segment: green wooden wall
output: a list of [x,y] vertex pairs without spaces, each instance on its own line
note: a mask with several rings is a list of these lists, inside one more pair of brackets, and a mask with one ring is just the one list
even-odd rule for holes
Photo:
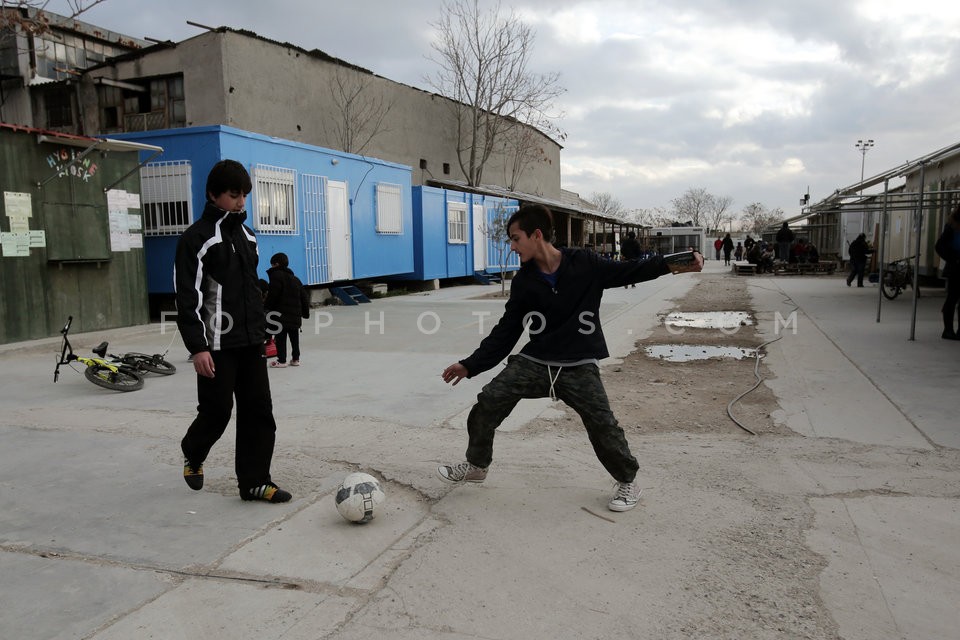
[[[30,247],[27,255],[10,255],[11,244],[4,244],[0,264],[0,344],[56,336],[69,314],[75,317],[71,331],[79,332],[142,324],[149,322],[145,259],[143,247],[117,252],[111,244],[107,197],[103,189],[133,169],[133,173],[112,189],[140,194],[138,155],[135,151],[94,151],[71,166],[67,164],[85,149],[54,142],[40,142],[37,133],[0,126],[0,233],[9,234],[13,225],[22,229],[25,195],[29,194],[29,231],[44,231],[45,246]],[[128,231],[142,239],[143,229]],[[140,215],[140,210],[131,208],[128,213]]]

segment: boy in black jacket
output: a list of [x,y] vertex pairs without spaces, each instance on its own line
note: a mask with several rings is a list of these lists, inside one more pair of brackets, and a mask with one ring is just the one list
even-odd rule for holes
[[639,261],[613,262],[583,250],[555,248],[550,242],[553,226],[551,211],[542,205],[524,205],[510,219],[507,226],[512,248],[523,264],[513,281],[504,315],[471,356],[446,368],[442,374],[444,382],[456,384],[462,379],[471,377],[490,369],[508,356],[529,322],[530,339],[518,355],[509,357],[506,368],[482,389],[468,417],[469,442],[465,462],[437,468],[442,479],[452,482],[483,482],[491,461],[495,430],[522,398],[549,397],[562,400],[580,414],[598,459],[618,483],[617,492],[607,507],[614,511],[626,511],[636,506],[641,490],[635,479],[639,464],[632,455],[623,432],[611,410],[600,376],[598,362],[609,355],[599,321],[599,306],[604,289],[654,279],[664,274],[702,270],[703,256],[695,252],[695,262],[688,265],[669,265],[660,257]]
[[245,225],[245,200],[252,188],[251,178],[243,166],[234,160],[223,160],[214,165],[208,176],[206,187],[207,202],[202,216],[183,233],[176,248],[174,275],[179,328],[197,373],[198,413],[181,442],[184,459],[184,478],[190,489],[199,490],[203,484],[203,463],[212,447],[224,432],[230,420],[235,395],[237,404],[237,426],[235,468],[241,499],[277,502],[289,501],[292,496],[271,481],[270,468],[274,447],[276,426],[265,360],[262,356],[266,321],[257,272],[258,254],[256,239],[251,229]]

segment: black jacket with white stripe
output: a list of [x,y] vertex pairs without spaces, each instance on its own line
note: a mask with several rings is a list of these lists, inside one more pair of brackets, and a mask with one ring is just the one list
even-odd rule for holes
[[225,211],[208,202],[201,217],[182,234],[177,245],[174,267],[174,279],[177,309],[177,323],[185,345],[191,354],[203,351],[212,351],[263,344],[265,337],[265,314],[257,270],[259,260],[257,242],[252,230],[244,224],[246,212],[234,213]]

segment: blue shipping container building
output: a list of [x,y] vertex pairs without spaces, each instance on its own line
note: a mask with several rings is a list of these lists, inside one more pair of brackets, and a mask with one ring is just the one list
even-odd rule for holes
[[204,211],[206,176],[213,165],[221,159],[235,159],[244,165],[250,173],[254,188],[247,201],[248,223],[256,232],[260,249],[260,273],[265,278],[269,256],[281,251],[288,255],[291,268],[307,286],[414,272],[415,237],[410,167],[217,125],[119,134],[111,136],[163,147],[163,154],[153,158],[141,170],[144,237],[149,294],[173,293],[173,261],[178,235]]
[[464,277],[476,274],[498,274],[503,267],[505,271],[514,271],[520,267],[517,255],[509,250],[509,243],[496,237],[497,218],[506,219],[520,206],[517,200],[469,193],[427,186],[417,186],[412,188],[415,267],[414,272],[398,274],[399,277],[415,280],[425,280]]

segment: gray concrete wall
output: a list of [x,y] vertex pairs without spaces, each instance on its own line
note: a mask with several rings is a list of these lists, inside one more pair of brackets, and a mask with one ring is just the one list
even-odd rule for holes
[[[336,149],[341,148],[332,124],[341,115],[331,92],[338,74],[348,83],[359,77],[370,83],[365,90],[392,105],[380,132],[362,154],[412,166],[414,184],[422,184],[430,178],[464,180],[456,152],[455,125],[449,101],[435,94],[329,61],[292,47],[231,32],[220,34],[206,34],[200,38],[218,38],[223,40],[224,77],[233,92],[226,91],[226,124],[270,135]],[[517,190],[560,199],[559,145],[538,132],[544,154],[542,160],[531,164],[517,186]],[[506,162],[502,156],[493,156],[484,170],[484,183],[502,185],[506,183]],[[426,170],[420,170],[420,159],[428,161]],[[443,174],[443,163],[449,164],[450,174]],[[188,104],[196,96],[187,93]]]
[[[330,61],[291,46],[232,32],[208,32],[180,43],[175,48],[154,50],[135,60],[91,72],[83,79],[84,131],[100,131],[95,79],[100,76],[123,81],[183,73],[188,126],[224,124],[271,136],[342,150],[333,125],[340,113],[331,91],[338,73],[348,82],[363,78],[371,95],[382,95],[391,108],[379,134],[362,154],[413,167],[414,185],[431,179],[464,180],[456,152],[455,125],[449,101],[435,94]],[[524,192],[560,199],[560,145],[537,132],[543,153],[540,161],[531,164],[515,188]],[[502,156],[493,156],[485,168],[483,183],[507,186],[506,162]],[[426,160],[427,169],[420,169],[420,159]],[[449,165],[450,174],[443,173],[444,162]]]
[[98,78],[107,78],[120,81],[133,81],[159,76],[183,74],[187,126],[218,124],[232,124],[226,120],[225,107],[229,87],[226,76],[222,71],[223,42],[212,34],[205,34],[178,44],[170,48],[160,48],[134,60],[118,62],[113,65],[93,70],[83,76],[79,92],[84,132],[91,136],[101,131],[100,117],[96,82]]

